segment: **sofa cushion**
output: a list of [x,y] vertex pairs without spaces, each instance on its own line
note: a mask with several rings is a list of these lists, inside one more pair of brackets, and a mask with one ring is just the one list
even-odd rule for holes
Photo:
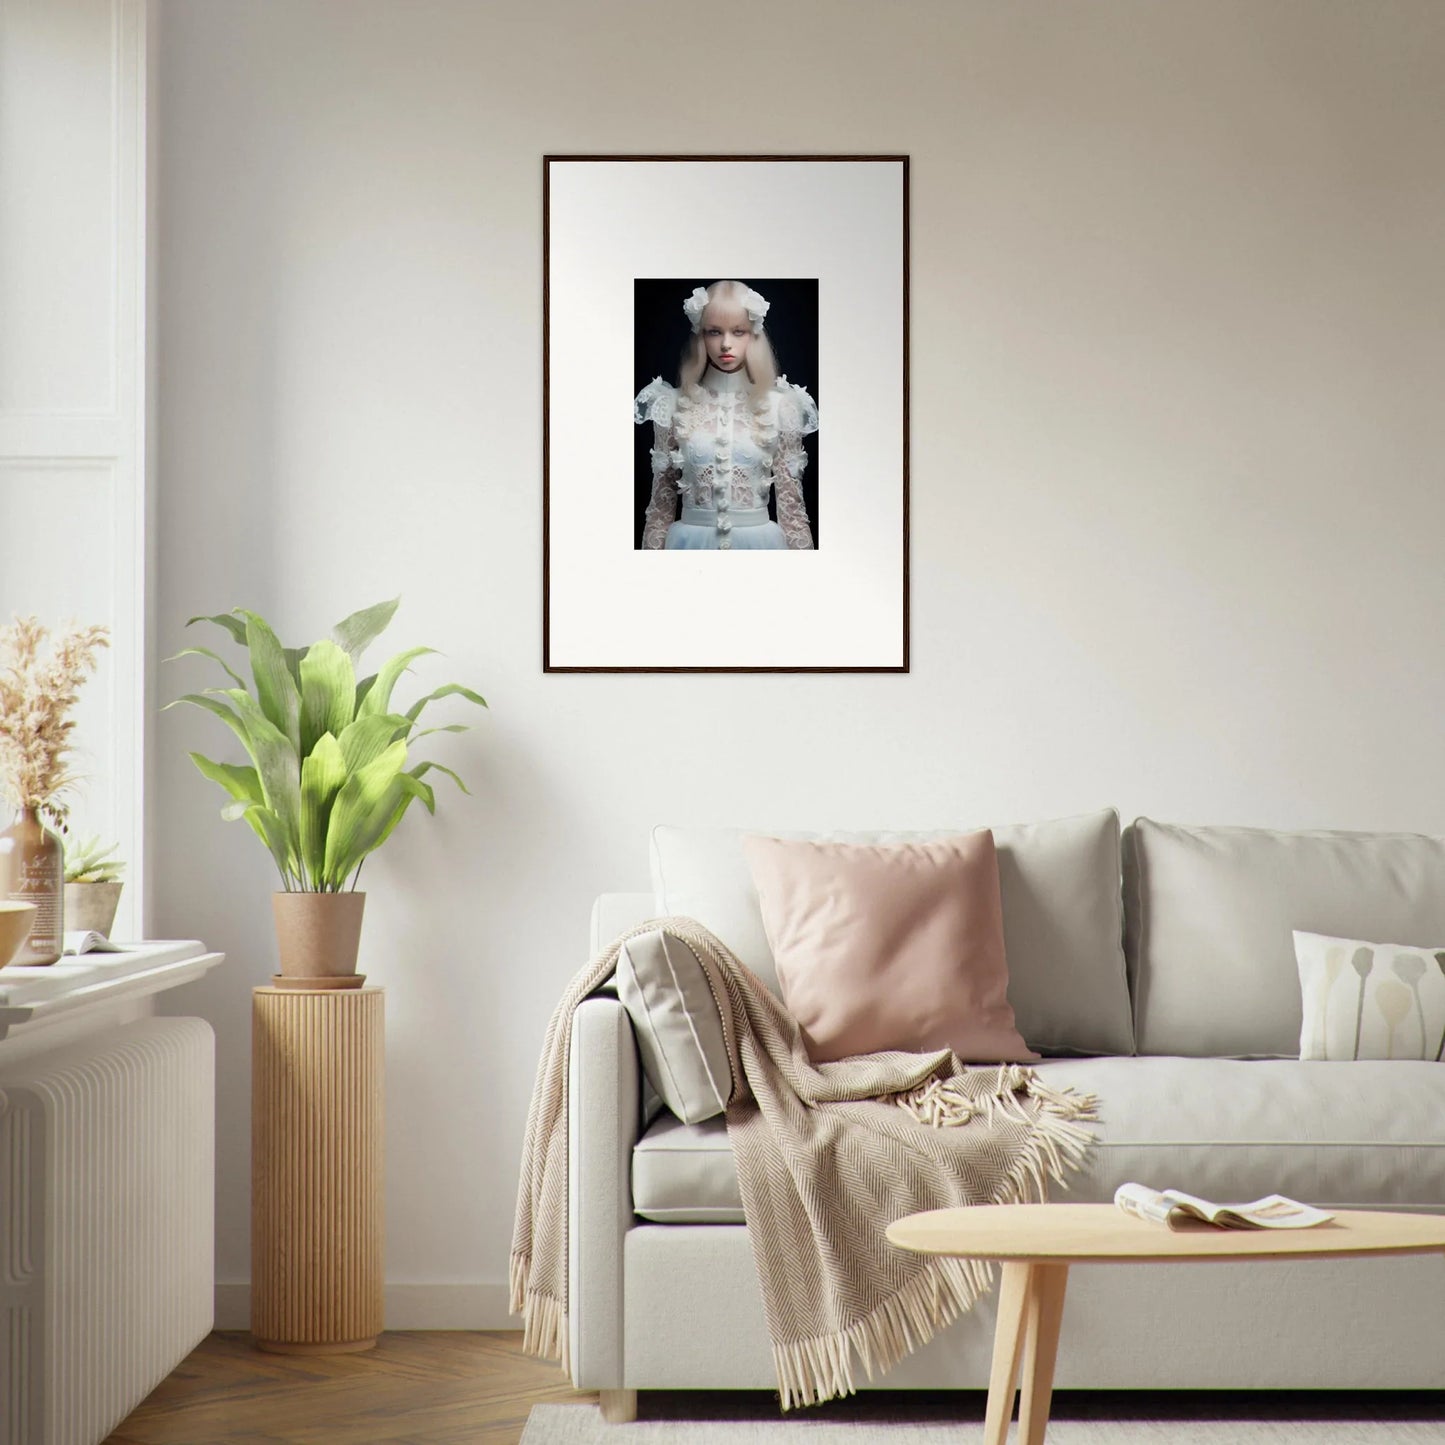
[[748,834],[741,843],[756,885],[785,1004],[799,1024],[809,1057],[819,1063],[886,1051],[928,1052],[947,1047],[963,1062],[1036,1062],[1018,1032],[1009,1002],[996,849],[988,829],[936,841],[883,845],[795,840]]
[[[1033,824],[994,827],[1009,978],[1008,994],[1018,1029],[1029,1047],[1044,1053],[1131,1054],[1133,1037],[1123,951],[1118,816],[1112,809],[1091,814]],[[745,829],[656,827],[652,832],[651,855],[656,912],[694,917],[730,947],[775,993],[780,991],[756,891],[740,842]],[[833,832],[825,834],[772,829],[772,837],[875,844],[931,841],[970,829],[946,829],[918,832]]]
[[673,1116],[694,1124],[723,1112],[732,1089],[730,1060],[720,1012],[702,963],[690,945],[664,929],[651,929],[628,937],[619,950],[615,977],[617,993],[632,1022],[644,1074]]
[[632,1155],[632,1188],[635,1213],[657,1223],[743,1223],[740,1189],[723,1116],[717,1116],[695,1125],[686,1125],[668,1113],[660,1114],[639,1140]]
[[[1220,1202],[1240,1202],[1276,1192],[1324,1207],[1445,1210],[1445,1069],[1432,1063],[1365,1061],[1350,1063],[1160,1057],[1048,1060],[1035,1066],[1049,1086],[1098,1094],[1101,1118],[1093,1127],[1098,1142],[1065,1190],[1053,1189],[1051,1199],[1066,1202],[1109,1202],[1119,1184],[1130,1182],[1177,1188]],[[690,1128],[663,1114],[640,1140],[633,1154],[634,1210],[650,1220],[683,1223],[743,1223],[741,1201],[723,1117]]]
[[1177,826],[1140,818],[1131,826],[1125,847],[1126,941],[1140,1054],[1228,1057],[1298,1057],[1302,1022],[1301,993],[1292,937],[1294,930],[1353,938],[1399,940],[1445,939],[1445,839],[1409,834],[1275,831],[1249,828]]

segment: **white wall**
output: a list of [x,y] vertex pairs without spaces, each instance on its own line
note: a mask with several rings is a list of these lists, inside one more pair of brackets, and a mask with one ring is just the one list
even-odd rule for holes
[[[352,608],[401,592],[392,643],[440,646],[418,681],[468,680],[493,703],[480,729],[439,747],[475,788],[411,819],[368,868],[364,971],[388,988],[388,1323],[499,1325],[522,1120],[544,1023],[564,981],[583,962],[589,901],[601,889],[646,885],[647,829],[658,820],[773,825],[969,825],[1052,817],[1107,804],[1173,821],[1445,831],[1442,771],[1445,296],[1445,8],[1431,0],[1348,3],[730,3],[722,22],[659,4],[187,3],[165,7],[161,49],[160,650],[175,650],[189,614],[248,604],[307,641]],[[904,152],[913,156],[913,670],[909,676],[544,676],[541,672],[541,156],[549,151]],[[154,843],[160,932],[202,936],[231,961],[175,1004],[213,1019],[221,1044],[219,1279],[247,1277],[248,991],[273,971],[267,858],[185,761],[186,748],[222,746],[206,719],[170,712],[160,722]],[[199,675],[163,670],[163,697]],[[618,337],[617,373],[630,378],[630,338]]]

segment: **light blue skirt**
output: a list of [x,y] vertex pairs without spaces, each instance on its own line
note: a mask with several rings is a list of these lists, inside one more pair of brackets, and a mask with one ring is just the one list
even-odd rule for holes
[[718,514],[709,510],[683,507],[683,519],[670,525],[665,542],[665,550],[722,550],[722,537],[727,536],[730,550],[786,550],[786,537],[776,522],[768,520],[766,508],[726,511],[721,514],[730,520],[730,530],[721,533],[717,524]]

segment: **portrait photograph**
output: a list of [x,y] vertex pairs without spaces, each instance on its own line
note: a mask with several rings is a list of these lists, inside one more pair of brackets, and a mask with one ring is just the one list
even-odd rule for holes
[[893,156],[547,156],[543,180],[543,660],[544,671],[908,671],[908,158]]
[[816,550],[819,545],[818,483],[819,414],[815,376],[817,364],[817,279],[699,279],[636,280],[634,313],[635,421],[639,429],[635,454],[635,546],[652,550]]

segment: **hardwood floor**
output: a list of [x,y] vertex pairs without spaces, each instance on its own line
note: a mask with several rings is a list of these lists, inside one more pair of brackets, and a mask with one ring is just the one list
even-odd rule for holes
[[[104,1445],[516,1445],[533,1403],[596,1401],[595,1393],[573,1391],[556,1364],[522,1354],[520,1333],[430,1332],[386,1332],[371,1353],[328,1356],[276,1356],[255,1350],[244,1331],[211,1334],[109,1438]],[[1431,1422],[1445,1442],[1445,1397],[1438,1391],[1070,1391],[1054,1396],[1055,1419],[1153,1422],[1182,1443],[1194,1437],[1200,1421],[1286,1422]],[[815,1407],[818,1422],[884,1420],[981,1425],[986,1398],[982,1391],[877,1391]],[[648,1396],[643,1418],[776,1420],[779,1406],[774,1392],[655,1392]]]
[[523,1355],[520,1333],[430,1332],[386,1332],[372,1351],[354,1355],[292,1356],[258,1352],[245,1332],[213,1333],[108,1438],[104,1445],[321,1445],[517,1445],[531,1405],[543,1401],[596,1401],[596,1395],[574,1391],[555,1363]]

